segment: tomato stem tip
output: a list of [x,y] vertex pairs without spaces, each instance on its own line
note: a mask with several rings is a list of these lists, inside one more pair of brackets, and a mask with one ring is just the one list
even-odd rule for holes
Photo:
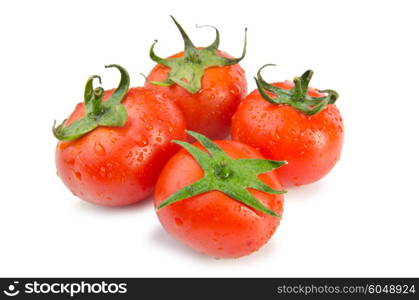
[[247,27],[245,30],[245,38],[243,50],[241,56],[237,58],[228,58],[221,56],[217,53],[220,42],[220,35],[218,30],[216,27],[209,25],[197,26],[198,28],[205,27],[210,27],[214,29],[216,34],[215,40],[207,47],[199,49],[195,46],[185,31],[173,16],[170,16],[172,19],[181,35],[184,42],[184,54],[182,57],[172,58],[162,58],[156,55],[154,50],[157,40],[155,40],[150,49],[149,54],[150,58],[157,63],[170,68],[169,74],[165,80],[161,82],[153,81],[148,81],[149,83],[160,86],[169,86],[176,84],[180,86],[192,94],[194,94],[200,91],[202,78],[206,69],[211,67],[220,66],[227,66],[239,63],[246,56],[247,40]]
[[[291,90],[283,89],[268,83],[264,80],[261,74],[262,69],[268,66],[276,66],[273,64],[266,64],[258,70],[256,78],[254,77],[257,87],[261,96],[267,101],[275,105],[282,104],[289,105],[306,115],[313,115],[321,111],[329,104],[335,103],[339,96],[337,92],[332,89],[318,91],[328,95],[321,97],[312,97],[308,95],[309,84],[314,72],[310,70],[305,71],[302,75],[293,79],[294,86]],[[267,92],[274,94],[273,98],[269,96]]]
[[96,78],[102,84],[101,77],[97,75],[93,75],[89,77],[85,86],[84,99],[85,109],[86,111],[84,117],[75,121],[68,125],[65,125],[66,121],[65,119],[57,128],[54,120],[53,131],[54,136],[59,140],[64,141],[69,141],[76,140],[100,126],[119,127],[124,126],[128,117],[127,112],[122,102],[129,88],[130,80],[128,72],[121,66],[116,64],[105,65],[105,68],[109,68],[113,67],[118,69],[121,74],[120,82],[118,86],[106,102],[103,101],[103,97],[105,92],[102,87],[93,88],[93,82]]

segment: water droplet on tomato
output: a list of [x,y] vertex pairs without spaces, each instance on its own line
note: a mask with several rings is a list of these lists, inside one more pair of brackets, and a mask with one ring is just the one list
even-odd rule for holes
[[154,128],[151,124],[147,124],[146,127],[147,130],[152,130]]
[[241,86],[237,84],[234,85],[234,86],[236,90],[237,94],[241,94],[242,92]]
[[146,136],[142,135],[136,142],[140,147],[144,147],[148,145],[149,143],[148,138]]
[[181,218],[177,217],[176,216],[174,220],[176,225],[179,226],[183,226],[183,222]]
[[74,165],[75,161],[74,157],[68,159],[67,158],[64,162],[69,165],[72,166]]
[[105,147],[99,142],[95,142],[94,148],[95,152],[97,155],[104,156],[106,153]]
[[81,173],[79,171],[75,171],[74,174],[75,178],[80,181],[81,181],[82,177]]
[[160,137],[156,137],[155,141],[156,139],[156,142],[161,143],[162,142],[162,138]]
[[144,161],[143,160],[143,152],[138,152],[136,159],[138,162]]
[[106,175],[106,167],[102,166],[101,166],[99,170],[99,174],[101,177],[105,177]]

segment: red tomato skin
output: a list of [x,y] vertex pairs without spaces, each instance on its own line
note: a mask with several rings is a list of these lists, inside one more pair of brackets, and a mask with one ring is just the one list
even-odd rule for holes
[[[157,211],[158,218],[165,229],[178,240],[197,251],[218,258],[235,258],[251,254],[264,245],[271,237],[280,223],[280,219],[257,211],[218,191],[210,191],[169,205]],[[154,197],[156,207],[169,196],[178,190],[202,178],[203,172],[199,165],[184,149],[171,158],[163,169],[157,182]],[[234,158],[264,158],[258,151],[241,143],[230,141],[215,141],[228,155]],[[269,194],[249,189],[252,194],[267,207],[279,214],[283,212],[283,196]],[[270,172],[258,176],[262,181],[276,189],[281,190],[282,186],[274,172]],[[199,144],[195,143],[199,148],[204,149]]]
[[[231,123],[231,119],[238,106],[247,94],[247,83],[244,71],[239,64],[229,66],[213,67],[206,69],[202,79],[202,87],[200,91],[193,95],[183,88],[175,84],[168,87],[157,86],[153,84],[146,82],[145,87],[160,92],[163,96],[171,99],[178,105],[184,114],[187,124],[188,129],[198,132],[205,135],[211,139],[222,139],[228,136]],[[151,81],[162,81],[166,80],[170,69],[158,63],[151,71],[147,78]],[[217,50],[219,56],[231,58],[227,53]],[[172,58],[183,56],[183,51],[170,57]]]
[[[232,139],[253,146],[269,159],[289,161],[287,165],[276,170],[282,183],[287,187],[312,183],[324,177],[334,166],[340,158],[344,136],[343,122],[338,108],[333,104],[329,104],[320,112],[311,116],[307,116],[288,105],[273,105],[262,98],[256,89],[242,102],[232,119]],[[293,83],[287,82],[274,83],[274,85],[285,89],[293,88]],[[311,87],[308,94],[313,97],[322,97],[321,93]]]
[[[176,105],[162,98],[151,91],[143,88],[133,88],[128,91],[123,103],[128,113],[128,119],[124,127],[99,127],[79,139],[68,142],[59,142],[56,149],[56,159],[57,173],[67,187],[77,196],[86,201],[105,206],[120,206],[132,204],[145,199],[151,194],[159,173],[165,162],[180,148],[171,142],[172,139],[186,140],[185,128],[186,124],[182,114]],[[67,121],[68,124],[84,116],[85,110],[84,103],[79,103]],[[110,95],[111,91],[106,91],[104,99],[106,100]]]

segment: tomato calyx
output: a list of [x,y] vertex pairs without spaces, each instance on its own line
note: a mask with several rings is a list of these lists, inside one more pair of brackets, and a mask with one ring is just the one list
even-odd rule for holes
[[[306,115],[313,115],[321,111],[329,104],[335,103],[339,96],[337,92],[329,89],[325,90],[320,90],[318,92],[328,94],[323,97],[312,97],[307,94],[309,83],[313,75],[313,70],[308,70],[299,77],[293,78],[294,86],[291,90],[282,89],[268,83],[261,77],[261,70],[268,66],[276,66],[273,64],[266,64],[260,68],[255,79],[260,95],[267,101],[275,105],[282,104],[289,105]],[[275,95],[272,99],[266,92],[267,91]]]
[[177,84],[188,91],[189,93],[194,94],[201,90],[201,80],[204,73],[207,68],[218,66],[225,66],[237,64],[245,57],[247,41],[247,27],[245,31],[245,38],[243,50],[241,57],[237,58],[226,58],[218,55],[217,52],[220,41],[220,37],[218,29],[210,25],[198,26],[196,27],[210,27],[214,29],[216,33],[216,37],[213,43],[207,47],[199,49],[194,45],[184,30],[176,20],[172,15],[171,17],[180,32],[184,42],[184,56],[177,58],[166,58],[166,59],[159,57],[155,54],[154,49],[157,39],[152,45],[150,49],[150,59],[171,69],[166,80],[162,82],[152,81],[148,81],[152,84],[160,86],[170,86],[174,84]]
[[101,77],[97,75],[90,76],[85,86],[84,99],[86,112],[84,117],[66,126],[65,125],[66,120],[56,127],[56,123],[54,120],[53,133],[58,140],[65,141],[71,141],[79,138],[91,131],[100,126],[121,127],[127,122],[127,110],[121,102],[124,98],[128,90],[130,82],[130,78],[128,73],[123,67],[116,64],[106,65],[105,68],[115,67],[121,72],[121,78],[118,86],[110,97],[108,101],[103,101],[104,89],[101,87],[93,88],[93,82],[96,78],[101,85]]
[[188,151],[201,167],[204,172],[204,176],[199,180],[179,190],[163,201],[156,209],[160,209],[175,202],[183,200],[196,195],[211,191],[219,191],[244,204],[251,207],[256,210],[275,217],[281,217],[279,215],[265,206],[247,190],[249,188],[272,194],[282,194],[287,192],[283,190],[279,191],[262,182],[257,176],[260,174],[274,170],[286,164],[286,161],[279,161],[263,159],[234,159],[230,157],[216,144],[206,137],[198,133],[191,131],[186,131],[192,136],[210,153],[208,153],[186,142],[175,140],[173,142],[180,145]]

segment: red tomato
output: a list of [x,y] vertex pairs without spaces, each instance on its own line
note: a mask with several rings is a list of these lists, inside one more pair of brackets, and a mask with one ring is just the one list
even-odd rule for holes
[[[231,119],[238,106],[247,94],[247,83],[244,71],[239,64],[229,65],[230,66],[213,67],[206,69],[202,78],[202,86],[199,92],[192,94],[179,85],[175,84],[167,87],[155,85],[147,82],[144,87],[152,89],[161,93],[164,97],[174,101],[180,108],[184,114],[187,124],[188,129],[201,133],[212,139],[221,139],[226,137],[229,133],[231,123]],[[164,81],[167,77],[170,69],[158,63],[152,70],[147,78],[150,81]],[[233,58],[224,52],[217,50],[217,54],[222,57]],[[184,51],[170,57],[171,58],[182,57]]]
[[[133,88],[128,91],[123,101],[129,117],[123,127],[99,127],[78,139],[70,142],[59,142],[56,149],[56,162],[58,174],[66,185],[76,196],[93,203],[109,206],[118,206],[131,204],[147,198],[151,193],[159,172],[169,158],[180,148],[171,142],[172,139],[185,140],[185,122],[181,112],[176,105],[157,95],[152,91],[142,88]],[[79,103],[66,123],[68,125],[85,115],[85,107],[84,103]],[[111,91],[106,91],[104,101],[109,98]]]
[[[271,159],[288,161],[288,165],[276,170],[284,186],[297,186],[314,182],[326,175],[333,167],[340,158],[344,136],[342,119],[338,109],[335,104],[329,104],[321,111],[311,116],[304,114],[288,105],[283,104],[275,105],[263,99],[258,90],[255,90],[243,101],[233,117],[231,134],[233,139],[255,147],[266,157]],[[287,90],[294,87],[293,82],[279,82],[271,85]],[[317,98],[324,96],[316,90],[309,88],[308,95]]]
[[[171,235],[191,248],[208,255],[220,258],[232,258],[244,256],[256,251],[266,243],[272,236],[279,224],[279,218],[260,212],[218,191],[211,191],[176,202],[164,207],[157,211],[158,217],[163,226]],[[194,158],[184,149],[171,158],[163,169],[157,182],[154,197],[156,207],[161,204],[164,200],[177,191],[195,182],[203,177],[203,171]],[[234,159],[249,158],[264,158],[260,153],[251,147],[238,142],[228,141],[214,141],[229,156]],[[283,195],[269,194],[252,189],[248,189],[252,195],[264,205],[279,215],[283,213]],[[275,173],[269,172],[258,176],[264,183],[280,191],[282,187]],[[198,148],[204,149],[200,144],[194,143]]]

